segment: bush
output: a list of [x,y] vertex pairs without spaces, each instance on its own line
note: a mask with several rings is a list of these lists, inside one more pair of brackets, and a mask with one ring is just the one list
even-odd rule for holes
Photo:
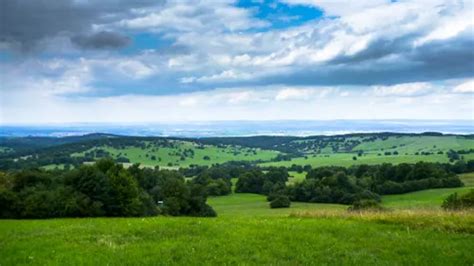
[[468,193],[461,196],[460,196],[456,193],[449,195],[444,201],[442,205],[442,208],[446,210],[458,210],[469,209],[474,208],[474,189],[469,192]]
[[351,211],[381,211],[385,210],[380,204],[378,201],[371,199],[364,199],[356,201],[355,201],[352,206],[347,210]]
[[289,198],[287,197],[289,196],[280,195],[278,196],[276,196],[270,203],[270,207],[273,208],[286,208],[290,207],[291,203]]

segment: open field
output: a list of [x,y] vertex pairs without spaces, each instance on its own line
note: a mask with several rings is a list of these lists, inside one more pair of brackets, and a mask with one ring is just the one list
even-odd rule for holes
[[[472,250],[474,243],[474,212],[444,212],[439,209],[439,201],[448,193],[447,189],[438,189],[400,195],[383,197],[383,205],[393,210],[380,213],[349,213],[345,205],[331,204],[293,203],[288,209],[270,209],[264,195],[238,194],[209,198],[208,202],[218,213],[218,218],[164,217],[136,218],[92,218],[36,220],[0,220],[0,265],[90,265],[94,264],[129,265],[167,265],[171,264],[194,265],[198,262],[215,265],[230,264],[238,265],[243,264],[332,264],[373,265],[390,264],[471,265],[474,261]],[[463,180],[472,180],[472,174],[463,175]],[[456,188],[448,191],[464,191],[468,188]],[[412,205],[424,208],[412,209]]]
[[306,179],[307,172],[298,173],[298,172],[293,171],[289,171],[289,179],[287,183],[290,184],[292,184],[300,182]]
[[233,264],[332,264],[373,265],[389,264],[471,265],[474,261],[472,250],[474,243],[473,214],[425,213],[421,216],[405,213],[348,215],[341,211],[311,212],[307,211],[293,214],[289,217],[259,217],[225,214],[217,218],[173,218],[169,217],[141,218],[56,219],[50,220],[0,220],[0,265],[7,265],[98,265],[106,264],[117,265],[167,265],[171,264],[194,265],[198,262],[212,265]]
[[246,216],[285,216],[296,211],[317,210],[345,210],[347,207],[343,205],[335,204],[318,204],[314,203],[292,202],[291,207],[290,208],[274,209],[269,208],[269,204],[265,196],[256,194],[240,193],[235,193],[227,196],[214,197],[208,198],[208,203],[215,209],[219,216],[233,216],[237,217]]
[[[150,138],[111,136],[106,135],[77,137],[73,139],[52,139],[48,138],[39,140],[26,138],[0,139],[3,143],[0,150],[11,149],[12,153],[5,153],[3,160],[22,160],[39,161],[48,169],[53,169],[57,165],[66,162],[90,162],[100,158],[110,156],[120,162],[140,163],[142,166],[151,167],[157,166],[178,168],[193,165],[207,165],[220,164],[230,161],[245,161],[254,163],[264,166],[274,166],[309,165],[313,167],[328,166],[348,166],[361,164],[402,163],[413,163],[421,161],[445,163],[449,162],[448,152],[457,151],[463,151],[458,158],[466,161],[474,159],[474,140],[473,136],[449,135],[403,134],[381,133],[377,134],[343,135],[339,136],[316,136],[303,138],[291,137],[267,137],[192,139]],[[34,142],[37,146],[36,151],[29,153],[28,151]],[[37,152],[36,156],[30,156]]]
[[404,194],[392,195],[386,195],[382,197],[382,202],[384,206],[389,208],[404,209],[419,209],[428,208],[439,209],[444,199],[455,192],[461,193],[465,193],[474,188],[474,187],[462,187],[460,188],[453,188],[431,189],[408,193]]
[[[270,162],[262,163],[261,166],[291,166],[292,164],[301,165],[310,165],[314,167],[325,166],[348,166],[362,164],[372,164],[390,163],[394,164],[405,163],[413,163],[418,161],[447,163],[449,160],[446,154],[449,150],[465,150],[474,149],[474,140],[458,136],[393,136],[382,139],[380,138],[373,140],[369,140],[365,137],[356,137],[346,138],[342,141],[336,142],[337,141],[330,142],[323,148],[317,148],[320,146],[312,146],[312,140],[298,141],[293,141],[299,143],[305,143],[304,147],[301,151],[305,152],[307,156],[294,158],[289,161]],[[471,153],[463,155],[465,160],[474,159],[474,154]],[[357,156],[359,152],[363,152],[361,156]],[[355,145],[350,143],[360,143]]]
[[417,152],[431,152],[435,153],[441,151],[445,152],[451,149],[456,150],[465,149],[470,149],[474,148],[474,140],[456,136],[403,136],[401,137],[389,137],[384,140],[378,139],[374,141],[364,142],[354,147],[352,151],[362,150],[366,152],[393,151],[397,150],[398,152],[402,154],[406,153],[413,154]]
[[[443,154],[421,155],[380,155],[372,153],[357,157],[357,155],[353,153],[335,153],[331,154],[308,155],[307,157],[301,157],[295,158],[289,161],[270,162],[259,164],[263,166],[284,166],[288,167],[294,164],[299,165],[311,165],[312,167],[331,166],[343,166],[345,167],[353,165],[366,164],[372,165],[384,163],[400,164],[401,163],[412,163],[420,161],[429,162],[439,162],[444,163],[448,162],[447,156]],[[355,155],[358,160],[352,160]]]
[[143,148],[134,146],[122,148],[117,148],[106,146],[102,146],[96,147],[84,152],[73,154],[73,156],[83,155],[87,152],[99,149],[107,151],[113,159],[120,156],[128,158],[131,163],[139,163],[145,166],[177,166],[186,167],[192,164],[201,165],[210,165],[218,163],[223,163],[229,161],[255,161],[259,160],[266,161],[273,159],[279,152],[270,150],[265,150],[254,148],[237,147],[231,146],[219,147],[210,145],[198,146],[193,143],[184,141],[175,141],[173,147],[155,147],[155,146]]

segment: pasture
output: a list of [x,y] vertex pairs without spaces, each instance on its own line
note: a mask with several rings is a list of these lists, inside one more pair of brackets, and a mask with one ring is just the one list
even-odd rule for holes
[[[166,217],[128,218],[93,218],[30,220],[0,220],[0,265],[95,265],[100,264],[123,265],[194,265],[198,264],[219,265],[265,264],[294,265],[334,264],[367,265],[396,264],[469,265],[474,263],[474,214],[470,212],[451,213],[440,210],[439,205],[444,196],[454,191],[467,191],[467,186],[462,188],[429,190],[401,195],[384,196],[381,203],[391,211],[379,213],[349,213],[345,205],[332,204],[292,203],[291,208],[281,209],[269,209],[265,196],[253,194],[236,194],[209,198],[208,202],[218,213],[218,218]],[[472,182],[474,174],[467,174],[462,176],[465,182]]]
[[95,265],[99,264],[124,265],[167,265],[171,264],[188,265],[231,265],[254,264],[304,265],[325,264],[376,265],[422,264],[439,265],[471,265],[474,261],[472,247],[474,243],[474,217],[472,213],[449,213],[438,211],[416,213],[403,211],[384,213],[366,213],[350,214],[341,206],[326,206],[322,204],[295,204],[289,209],[271,210],[261,196],[249,195],[234,195],[209,200],[220,214],[218,218],[162,217],[138,218],[94,218],[38,220],[0,220],[0,265]]
[[[310,165],[314,167],[327,166],[342,166],[347,167],[352,165],[367,164],[372,165],[384,163],[400,164],[401,163],[413,163],[418,161],[448,163],[449,159],[446,154],[450,150],[467,150],[474,149],[474,140],[459,136],[392,136],[385,138],[378,138],[374,140],[363,137],[356,137],[346,138],[342,141],[337,141],[330,142],[323,148],[316,148],[308,149],[307,146],[312,147],[311,140],[301,141],[294,141],[300,143],[305,143],[303,151],[307,154],[305,156],[297,157],[287,161],[269,162],[261,163],[262,166],[284,166],[288,167],[294,164],[299,165]],[[463,155],[465,160],[469,160],[474,158],[473,152]],[[360,143],[355,146],[350,143]]]
[[145,166],[162,166],[187,167],[191,165],[209,165],[231,161],[268,161],[276,157],[279,152],[270,150],[265,150],[257,148],[250,148],[235,146],[221,146],[207,145],[199,146],[194,143],[185,141],[173,141],[173,147],[148,146],[144,148],[135,146],[130,146],[123,148],[116,148],[108,146],[101,146],[93,148],[85,152],[76,153],[72,156],[79,156],[98,149],[102,149],[109,153],[112,158],[123,157],[128,158],[131,163],[139,163]]

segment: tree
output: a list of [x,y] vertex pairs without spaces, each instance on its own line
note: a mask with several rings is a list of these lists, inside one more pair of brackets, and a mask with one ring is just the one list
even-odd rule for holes
[[236,184],[236,192],[241,193],[254,193],[261,194],[263,191],[263,186],[265,181],[265,177],[263,173],[259,170],[252,170],[250,171],[243,173],[245,174],[240,175]]
[[282,195],[278,195],[280,196],[276,196],[270,203],[270,207],[273,208],[289,208],[291,204],[290,199],[289,200],[288,196]]
[[442,208],[446,210],[455,210],[470,209],[474,208],[474,189],[473,189],[468,192],[468,193],[461,196],[459,196],[457,192],[454,193],[448,196],[444,201],[442,205]]
[[369,199],[361,199],[363,200],[358,200],[353,203],[351,207],[349,207],[348,211],[383,211],[384,209],[380,204],[380,203],[375,200]]

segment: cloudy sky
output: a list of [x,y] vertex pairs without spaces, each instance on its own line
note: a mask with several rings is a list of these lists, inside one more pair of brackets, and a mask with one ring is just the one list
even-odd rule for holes
[[0,0],[0,124],[31,124],[93,122],[170,122],[224,120],[329,119],[474,119],[474,0],[428,0],[408,1],[372,0],[368,1],[336,0],[247,0],[243,1],[211,0],[202,1],[116,0]]

